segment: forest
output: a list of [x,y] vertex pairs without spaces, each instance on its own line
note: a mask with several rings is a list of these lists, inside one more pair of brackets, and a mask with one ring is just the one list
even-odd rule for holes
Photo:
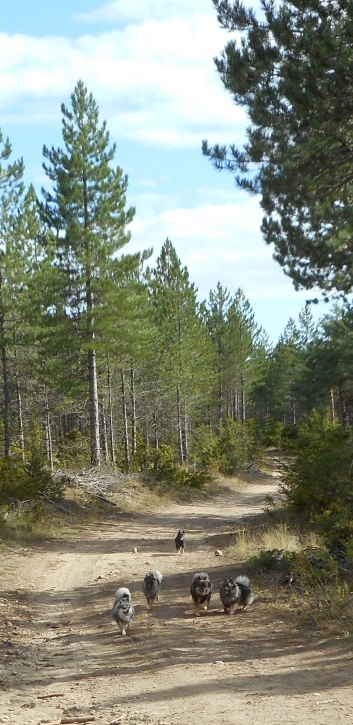
[[[338,297],[336,305],[315,325],[308,304],[302,311],[298,322],[290,320],[276,344],[270,344],[242,290],[228,291],[220,282],[202,303],[186,268],[178,257],[172,241],[166,238],[154,267],[149,264],[151,250],[128,254],[129,226],[135,210],[126,206],[127,177],[115,161],[116,147],[111,144],[106,122],[100,122],[98,105],[81,80],[75,87],[69,108],[62,104],[62,148],[43,148],[44,168],[49,184],[40,194],[23,183],[24,161],[12,159],[11,143],[1,136],[0,201],[1,249],[0,281],[1,413],[0,505],[35,494],[39,487],[59,496],[60,491],[50,475],[56,469],[111,466],[125,472],[143,472],[178,480],[182,484],[199,487],[215,471],[227,475],[257,464],[265,447],[272,446],[299,453],[284,477],[284,489],[294,510],[323,528],[330,544],[351,553],[349,542],[353,532],[352,449],[351,424],[353,409],[353,310],[348,297],[352,287],[351,244],[349,117],[346,79],[353,56],[338,59],[337,40],[346,31],[346,53],[353,28],[347,3],[287,3],[287,13],[275,15],[272,4],[263,3],[267,25],[259,25],[252,11],[246,13],[240,3],[213,0],[222,27],[248,33],[240,48],[231,40],[216,65],[226,89],[232,92],[236,102],[247,107],[252,123],[244,150],[203,143],[203,151],[217,167],[233,172],[240,186],[262,197],[264,241],[275,244],[276,258],[298,288],[318,285],[326,298]],[[327,72],[332,63],[336,73]]]
[[[2,168],[2,254],[1,287],[2,405],[2,456],[35,450],[45,455],[50,466],[79,458],[82,464],[113,463],[127,470],[159,465],[158,459],[167,457],[181,465],[203,465],[213,438],[230,425],[229,436],[245,427],[249,435],[272,441],[304,422],[315,408],[326,412],[332,422],[348,426],[352,402],[350,378],[350,338],[353,321],[349,307],[338,307],[315,328],[308,305],[301,313],[298,326],[291,319],[276,345],[270,345],[265,331],[257,325],[251,306],[240,288],[233,295],[219,284],[201,304],[197,299],[197,291],[170,240],[164,242],[155,269],[148,266],[149,249],[140,255],[117,255],[129,240],[128,224],[135,210],[125,210],[126,179],[119,168],[112,172],[108,163],[114,152],[104,126],[98,126],[98,107],[80,82],[73,95],[73,112],[64,109],[65,152],[45,149],[48,176],[55,184],[52,192],[43,191],[44,201],[38,199],[33,188],[23,189],[21,162],[13,162]],[[9,146],[4,143],[3,158],[10,154]],[[247,461],[251,453],[245,449],[240,455]],[[87,145],[86,157],[80,152]]]

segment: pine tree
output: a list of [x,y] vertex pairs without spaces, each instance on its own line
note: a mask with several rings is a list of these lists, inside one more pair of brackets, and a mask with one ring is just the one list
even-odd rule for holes
[[294,282],[295,287],[311,288],[318,285],[326,296],[331,290],[346,294],[352,290],[353,278],[351,261],[353,222],[352,212],[353,190],[352,182],[353,152],[351,141],[351,124],[353,105],[353,10],[350,0],[314,0],[278,3],[262,0],[260,12],[256,13],[239,1],[213,0],[220,25],[228,31],[238,31],[237,36],[228,42],[221,56],[215,62],[225,88],[232,94],[236,104],[245,108],[251,122],[243,148],[203,144],[203,152],[211,157],[217,168],[225,168],[235,173],[237,183],[251,193],[260,194],[265,215],[262,226],[265,241],[275,247],[274,256]]
[[183,267],[171,242],[167,239],[157,260],[156,268],[147,270],[147,278],[157,337],[154,343],[155,353],[155,373],[157,370],[160,383],[160,392],[166,409],[170,406],[171,411],[168,427],[177,431],[179,459],[180,464],[187,464],[189,460],[189,432],[192,427],[193,417],[201,401],[206,403],[210,385],[209,375],[210,347],[198,313],[195,284],[189,282],[189,274],[187,268]]
[[228,315],[232,300],[229,291],[218,282],[215,291],[210,290],[208,301],[203,303],[201,308],[202,316],[214,350],[214,360],[217,383],[216,399],[217,413],[216,419],[218,423],[222,425],[225,421],[227,416],[227,398],[229,374],[228,339]]
[[247,398],[253,380],[252,365],[253,354],[262,334],[262,330],[256,325],[254,315],[249,302],[240,288],[233,299],[228,291],[218,282],[216,290],[210,292],[208,301],[202,304],[202,316],[213,346],[217,381],[216,403],[217,411],[216,420],[222,426],[228,418],[245,422],[246,418]]
[[275,404],[276,411],[276,415],[284,425],[296,425],[299,421],[299,415],[300,411],[297,393],[297,387],[303,361],[302,347],[300,333],[293,319],[290,319],[287,324],[273,352],[273,367],[272,371],[273,381],[273,400]]
[[[107,323],[117,315],[115,291],[123,274],[122,265],[117,253],[131,238],[126,228],[134,216],[134,209],[125,210],[127,181],[120,167],[111,167],[117,147],[111,144],[105,121],[100,127],[98,105],[80,80],[71,96],[71,110],[62,104],[62,130],[64,149],[42,148],[47,163],[42,164],[53,185],[53,191],[42,190],[44,201],[41,206],[42,217],[52,233],[47,248],[50,261],[47,273],[51,275],[50,296],[47,301],[47,316],[56,334],[57,345],[63,345],[82,365],[82,356],[86,356],[87,364],[90,411],[91,463],[98,467],[100,462],[100,440],[97,369],[97,351],[101,338],[107,333]],[[135,268],[139,264],[139,259],[137,255],[130,260]]]
[[270,374],[272,358],[272,347],[266,333],[262,332],[258,340],[252,355],[250,396],[251,406],[251,415],[264,430],[266,426],[272,423],[271,416],[273,401],[272,379]]
[[[28,337],[29,330],[26,320],[29,303],[29,285],[34,263],[37,228],[37,206],[35,193],[32,186],[26,193],[23,181],[24,165],[22,160],[10,162],[11,146],[8,140],[4,141],[0,132],[0,142],[3,146],[0,156],[0,161],[8,162],[7,165],[0,165],[0,229],[1,239],[0,262],[0,331],[1,365],[3,381],[3,398],[4,452],[6,456],[11,454],[13,443],[13,430],[14,392],[16,392],[18,411],[18,441],[23,449],[24,440],[20,385],[20,370],[23,366],[23,353],[17,352],[30,344]],[[28,361],[28,346],[25,366]]]
[[307,347],[306,366],[302,376],[302,387],[306,392],[311,408],[324,409],[329,408],[332,422],[341,422],[344,427],[348,426],[352,417],[353,409],[353,316],[351,307],[347,306],[342,309],[337,306],[331,313],[323,318]]
[[242,290],[238,289],[229,310],[228,317],[229,356],[231,363],[230,395],[229,408],[231,416],[234,420],[238,419],[244,423],[249,416],[247,410],[249,395],[255,372],[253,363],[257,346],[262,342],[262,329],[255,323],[255,316],[249,301],[245,297]]

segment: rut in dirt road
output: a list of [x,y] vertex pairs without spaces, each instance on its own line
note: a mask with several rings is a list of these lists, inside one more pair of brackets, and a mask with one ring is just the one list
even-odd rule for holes
[[[229,723],[238,722],[240,712],[247,712],[247,723],[282,724],[284,715],[288,722],[298,722],[298,705],[302,723],[323,723],[319,700],[325,700],[325,717],[334,722],[351,721],[351,652],[338,641],[327,642],[321,639],[309,639],[298,631],[271,606],[268,592],[255,588],[256,601],[244,612],[240,611],[231,616],[224,613],[219,591],[224,578],[247,574],[226,556],[215,557],[215,549],[225,550],[245,523],[255,524],[264,507],[266,494],[275,495],[277,486],[275,477],[259,473],[244,484],[230,481],[216,497],[145,514],[116,515],[96,526],[86,526],[79,532],[47,545],[17,560],[26,584],[17,600],[17,611],[21,613],[11,639],[12,652],[3,678],[4,690],[0,699],[0,716],[11,717],[6,722],[17,725],[60,722],[70,715],[93,717],[103,725],[120,722],[199,723],[200,717]],[[111,617],[115,591],[122,586],[129,588],[136,614],[126,636],[119,635]],[[213,586],[210,609],[195,617],[190,595],[190,585],[194,574],[201,571],[209,573]],[[152,568],[163,573],[160,600],[149,610],[142,589],[143,578]],[[185,554],[176,554],[174,539],[179,529],[186,532]],[[29,714],[26,704],[32,699],[35,704]],[[49,700],[34,701],[47,693]]]

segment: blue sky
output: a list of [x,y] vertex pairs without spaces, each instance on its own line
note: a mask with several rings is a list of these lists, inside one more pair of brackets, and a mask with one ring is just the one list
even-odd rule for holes
[[[219,282],[233,295],[240,286],[252,306],[256,320],[267,332],[271,341],[276,342],[291,316],[296,320],[311,292],[295,292],[291,282],[272,258],[272,251],[263,241],[260,229],[262,215],[258,200],[237,189],[230,174],[216,172],[201,152],[201,141],[242,144],[247,121],[242,109],[237,108],[223,87],[214,66],[213,57],[219,55],[229,36],[219,27],[211,0],[116,0],[106,3],[95,0],[63,0],[59,3],[40,0],[2,0],[0,22],[0,127],[5,137],[9,137],[13,148],[13,158],[23,156],[26,167],[26,182],[33,182],[37,189],[50,186],[42,168],[42,146],[62,146],[60,103],[70,104],[70,95],[80,78],[95,97],[117,149],[116,162],[129,175],[128,204],[136,207],[136,216],[131,226],[132,240],[124,252],[131,252],[153,247],[155,260],[167,236],[171,240],[197,288],[200,300],[206,298]],[[312,309],[315,316],[325,314],[328,309],[320,305]]]

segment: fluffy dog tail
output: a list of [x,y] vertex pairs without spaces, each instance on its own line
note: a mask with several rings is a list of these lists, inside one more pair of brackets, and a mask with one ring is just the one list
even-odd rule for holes
[[241,594],[240,599],[240,603],[244,608],[248,605],[252,604],[254,600],[255,596],[253,592],[250,587],[250,579],[246,576],[241,575],[235,578],[235,582],[238,586]]
[[236,576],[235,582],[240,585],[242,585],[248,587],[250,586],[250,581],[248,577],[246,576],[241,575],[237,577]]
[[115,601],[119,601],[120,600],[128,602],[131,602],[131,594],[129,589],[125,587],[120,587],[115,593]]
[[161,584],[163,577],[163,575],[157,570],[151,570],[149,573],[149,574],[154,576],[154,578],[159,582],[157,583]]

